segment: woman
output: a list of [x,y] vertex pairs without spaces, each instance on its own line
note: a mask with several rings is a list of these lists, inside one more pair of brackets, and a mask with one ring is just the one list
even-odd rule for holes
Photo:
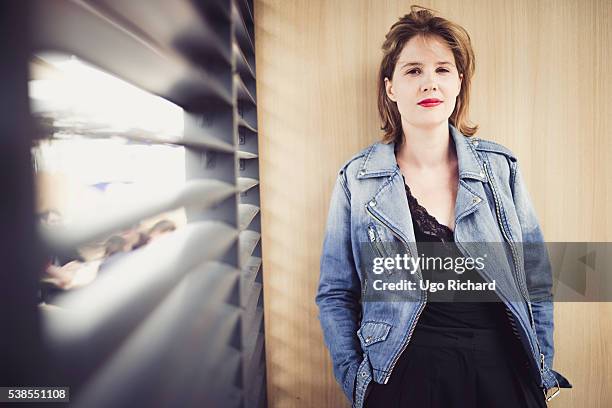
[[[379,76],[379,107],[385,138],[358,153],[340,169],[332,196],[322,256],[320,282],[316,300],[325,341],[332,357],[335,377],[353,406],[384,407],[546,407],[545,399],[557,394],[561,387],[572,388],[567,379],[553,369],[553,315],[551,270],[543,237],[514,155],[502,145],[472,137],[478,128],[467,123],[470,86],[474,70],[474,57],[468,33],[456,24],[436,16],[429,9],[413,6],[410,12],[391,27],[384,44]],[[372,261],[402,255],[433,259],[442,255],[450,260],[480,259],[482,264],[443,274],[439,269],[418,267],[407,273],[390,269],[387,274],[373,273]],[[422,285],[405,291],[403,301],[381,301],[381,277],[433,283],[469,282],[490,288],[488,293],[475,295],[466,291],[434,292]]]

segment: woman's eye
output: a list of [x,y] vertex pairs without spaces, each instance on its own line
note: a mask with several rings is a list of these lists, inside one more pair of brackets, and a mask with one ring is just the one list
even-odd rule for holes
[[[414,75],[414,74],[418,74],[422,71],[420,69],[417,68],[407,71],[407,74]],[[450,72],[448,69],[444,68],[439,68],[438,67],[437,72],[441,72],[446,73]]]

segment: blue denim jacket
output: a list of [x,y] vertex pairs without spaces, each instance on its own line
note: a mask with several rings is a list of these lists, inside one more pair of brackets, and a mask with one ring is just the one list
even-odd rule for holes
[[[358,153],[341,167],[332,193],[320,265],[320,280],[316,297],[325,342],[331,356],[335,378],[354,407],[362,407],[370,382],[386,383],[398,358],[408,344],[418,318],[426,303],[426,292],[421,291],[419,300],[396,302],[363,302],[364,275],[362,244],[371,240],[373,227],[379,240],[402,243],[414,254],[418,253],[402,176],[394,154],[395,145],[377,142]],[[522,243],[543,242],[543,236],[515,157],[506,147],[493,142],[464,136],[453,125],[449,125],[458,158],[459,183],[455,209],[455,241],[465,257],[470,256],[460,243],[481,242],[505,242],[512,250],[490,261],[484,271],[490,279],[501,282],[496,291],[514,317],[519,338],[530,358],[530,364],[534,377],[544,391],[573,387],[567,379],[552,369],[554,351],[553,327],[552,275],[548,254],[544,245],[529,246]]]

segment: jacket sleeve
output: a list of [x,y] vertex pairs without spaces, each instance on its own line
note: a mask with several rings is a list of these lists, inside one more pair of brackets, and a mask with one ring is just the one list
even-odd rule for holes
[[361,287],[353,256],[351,240],[350,196],[342,170],[336,181],[331,198],[320,264],[320,277],[316,299],[316,303],[319,309],[319,318],[324,337],[324,341],[329,351],[332,360],[334,375],[348,399],[352,404],[357,369],[362,359],[362,350],[357,334],[361,310],[360,297]]
[[524,267],[527,287],[531,303],[537,337],[544,359],[545,365],[555,377],[561,388],[572,388],[572,386],[564,376],[553,370],[554,348],[553,334],[554,328],[554,309],[552,289],[552,270],[548,253],[541,228],[517,162],[513,160],[511,164],[513,180],[510,181],[513,189],[514,202],[520,224],[522,236],[520,240],[523,244]]

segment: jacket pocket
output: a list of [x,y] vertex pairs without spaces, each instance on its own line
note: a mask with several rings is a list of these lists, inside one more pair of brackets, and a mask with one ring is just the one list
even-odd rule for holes
[[550,369],[550,370],[557,380],[560,388],[573,388],[572,384],[567,380],[568,379],[556,371],[552,369]]
[[391,326],[390,324],[383,322],[369,321],[363,322],[360,328],[357,332],[358,337],[360,338],[361,344],[364,349],[372,345],[385,340],[388,336]]

